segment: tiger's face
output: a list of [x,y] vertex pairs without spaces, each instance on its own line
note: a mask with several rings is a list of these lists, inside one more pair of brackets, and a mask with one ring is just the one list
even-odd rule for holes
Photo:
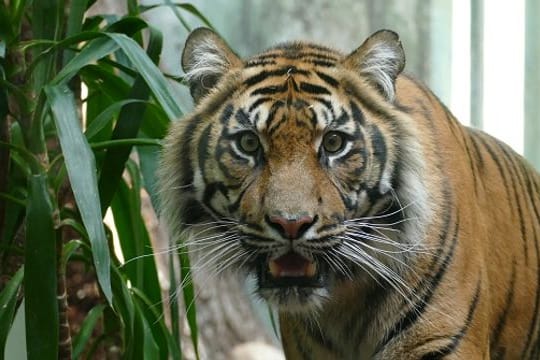
[[294,43],[275,48],[244,62],[237,58],[217,35],[206,29],[194,31],[187,41],[183,56],[183,64],[191,85],[191,91],[198,105],[193,115],[182,120],[169,136],[164,165],[165,186],[171,189],[165,207],[178,209],[172,221],[182,221],[191,232],[190,247],[200,253],[200,266],[214,266],[216,270],[233,269],[255,279],[259,295],[286,310],[299,311],[319,306],[331,295],[334,287],[341,282],[371,276],[384,276],[384,269],[393,257],[381,257],[381,249],[399,250],[399,245],[392,237],[390,223],[399,223],[399,203],[395,200],[397,149],[397,131],[388,117],[395,79],[403,67],[403,52],[395,34],[386,31],[375,34],[348,57],[316,45]]

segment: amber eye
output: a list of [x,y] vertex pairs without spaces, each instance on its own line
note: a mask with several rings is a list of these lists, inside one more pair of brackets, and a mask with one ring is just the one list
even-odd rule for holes
[[324,136],[323,141],[323,146],[325,151],[329,153],[336,153],[343,149],[345,142],[343,135],[337,132],[329,132]]
[[238,142],[240,150],[241,150],[246,153],[251,154],[255,152],[259,149],[260,145],[259,139],[258,138],[254,133],[250,132],[245,132],[241,134]]

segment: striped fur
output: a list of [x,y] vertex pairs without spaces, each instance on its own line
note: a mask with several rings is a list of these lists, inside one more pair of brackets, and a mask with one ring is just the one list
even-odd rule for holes
[[[259,283],[258,295],[279,309],[283,347],[289,359],[538,359],[540,355],[540,175],[506,145],[480,131],[462,126],[431,92],[415,80],[401,73],[405,60],[397,35],[389,31],[377,32],[349,56],[315,44],[287,43],[242,61],[211,30],[198,29],[189,38],[182,58],[197,105],[193,112],[171,126],[160,169],[163,213],[175,240],[184,237],[198,264],[219,273],[234,270]],[[261,287],[265,263],[292,250],[317,264],[323,286]],[[283,238],[267,219],[276,214],[283,216],[310,215],[314,223],[295,241]],[[333,131],[344,141],[341,149],[334,153],[323,147],[324,138]],[[244,143],[254,138],[259,142],[246,149]]]

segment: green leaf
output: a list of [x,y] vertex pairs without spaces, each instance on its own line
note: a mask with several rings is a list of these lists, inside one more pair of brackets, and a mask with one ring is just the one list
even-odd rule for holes
[[157,181],[157,176],[160,154],[160,147],[150,146],[137,146],[137,150],[139,157],[140,166],[144,187],[150,197],[154,209],[160,209],[158,192]]
[[124,52],[144,79],[151,90],[156,99],[160,104],[171,120],[179,118],[182,114],[180,109],[172,94],[173,93],[167,81],[159,69],[139,46],[135,41],[122,34],[107,34]]
[[180,342],[175,341],[164,322],[164,318],[158,307],[147,298],[143,292],[136,288],[132,288],[133,295],[137,298],[139,306],[147,322],[152,325],[150,329],[157,344],[160,352],[160,359],[166,360],[171,358],[174,359],[181,359]]
[[151,147],[157,147],[155,146],[161,147],[161,142],[160,140],[144,138],[126,138],[128,139],[110,140],[111,141],[96,142],[91,144],[91,148],[94,150],[111,149],[117,147],[123,148],[127,147],[131,148],[133,146],[146,147],[150,146]]
[[191,333],[191,338],[195,351],[196,357],[199,358],[198,345],[198,328],[196,316],[195,289],[192,280],[190,261],[185,248],[181,246],[178,251],[182,284],[182,288],[186,313],[188,323]]
[[[32,36],[37,39],[56,40],[59,36],[62,25],[62,19],[59,15],[63,11],[64,1],[60,0],[42,0],[38,1],[34,1],[32,5]],[[33,74],[33,89],[40,89],[51,79],[56,65],[55,57],[48,57],[38,64]],[[34,57],[37,57],[43,48],[39,47],[35,49]]]
[[[14,318],[17,299],[19,293],[19,289],[23,279],[24,267],[21,267],[8,282],[0,294],[0,351],[5,350],[6,341]],[[0,352],[0,358],[2,355]]]
[[175,254],[172,250],[168,255],[168,259],[169,267],[168,266],[169,281],[170,283],[168,295],[169,301],[169,309],[171,316],[171,321],[172,335],[176,342],[176,343],[181,344],[180,325],[180,316],[178,302],[178,291],[179,291],[176,287],[178,283],[176,278],[177,278],[175,266]]
[[146,103],[142,100],[132,99],[127,100],[119,101],[112,104],[106,108],[97,116],[92,120],[85,131],[85,135],[89,141],[108,125],[110,124],[117,113],[126,105],[136,103]]
[[25,295],[26,335],[28,359],[56,360],[58,356],[57,351],[59,322],[58,317],[56,262],[56,236],[53,220],[53,208],[47,186],[47,179],[43,174],[31,176],[29,183],[29,193],[26,217],[25,267],[24,290]]
[[135,337],[136,341],[135,354],[143,354],[142,357],[144,359],[159,359],[159,350],[149,326],[148,322],[145,318],[143,313],[137,303],[134,303],[135,307]]
[[98,195],[96,169],[94,156],[81,130],[78,119],[77,111],[72,92],[64,85],[44,87],[57,129],[60,142],[74,196],[91,243],[97,276],[103,292],[109,303],[112,303],[112,295],[110,279],[110,257],[108,245],[102,221],[102,214]]
[[[70,7],[67,13],[67,23],[65,37],[68,38],[75,34],[80,34],[82,29],[83,23],[84,14],[88,6],[88,0],[80,0],[76,1],[70,1]],[[69,52],[64,52],[63,65],[67,63],[72,59],[75,53],[67,51]]]
[[101,304],[94,307],[89,311],[86,317],[83,322],[79,331],[73,338],[73,353],[72,355],[74,359],[78,359],[88,342],[92,335],[94,329],[99,320],[103,313],[105,306]]
[[69,62],[66,65],[56,76],[50,84],[54,85],[68,82],[81,68],[104,57],[118,49],[118,45],[112,41],[104,37],[102,38],[98,38],[91,41]]
[[[106,209],[110,203],[121,179],[125,164],[131,152],[131,146],[111,149],[106,153],[101,169],[99,184],[100,196],[102,209]],[[143,119],[145,108],[145,103],[133,103],[122,108],[119,117],[112,135],[113,140],[119,139],[132,138],[137,136]],[[148,56],[143,52],[143,60],[139,59],[139,61],[147,61],[154,67],[153,61],[158,62],[162,46],[162,37],[160,32],[150,29],[148,49]],[[129,97],[134,99],[145,100],[149,97],[150,90],[148,85],[148,80],[141,74],[135,81]],[[136,48],[140,51],[142,51],[137,45]],[[133,40],[128,38],[133,44]]]
[[[208,27],[212,29],[215,29],[212,25],[208,20],[194,5],[188,3],[172,4],[171,2],[171,5],[180,7],[181,8],[187,11],[199,19]],[[169,4],[171,0],[166,0],[166,3]]]
[[114,295],[114,300],[113,307],[115,311],[122,320],[123,330],[123,337],[125,342],[124,355],[123,353],[125,359],[131,359],[135,358],[134,353],[137,339],[134,336],[135,309],[134,308],[133,299],[126,285],[126,281],[117,268],[113,265],[111,275],[112,284]]
[[134,186],[130,189],[123,180],[112,202],[112,208],[115,222],[123,255],[126,262],[122,268],[125,272],[134,287],[138,288],[145,293],[148,298],[155,304],[161,303],[161,291],[157,274],[157,270],[147,229],[141,215],[140,194],[140,188],[139,181],[133,175],[131,181]]

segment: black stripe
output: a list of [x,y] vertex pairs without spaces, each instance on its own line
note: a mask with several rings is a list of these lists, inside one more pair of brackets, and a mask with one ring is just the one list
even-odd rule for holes
[[450,337],[451,341],[448,345],[437,350],[425,354],[420,358],[423,360],[439,360],[452,353],[458,348],[460,342],[465,335],[469,328],[474,316],[479,301],[480,295],[481,283],[479,279],[478,281],[475,294],[471,302],[465,322],[461,329],[455,334]]
[[176,154],[179,156],[182,170],[182,174],[180,176],[180,187],[185,188],[193,185],[194,177],[194,173],[190,158],[191,152],[191,143],[193,140],[193,135],[196,128],[199,124],[201,119],[197,116],[190,119],[190,121],[182,135],[181,142],[181,149],[179,154]]
[[334,67],[336,66],[336,62],[323,60],[313,60],[303,59],[304,62],[307,62],[317,66],[324,67]]
[[235,117],[235,118],[238,122],[240,124],[247,128],[253,128],[253,125],[248,115],[243,109],[240,109],[236,112]]
[[208,213],[200,203],[194,199],[188,199],[185,205],[181,210],[181,217],[186,224],[194,224],[198,223],[203,222],[211,216]]
[[275,65],[276,63],[277,62],[273,60],[257,59],[253,59],[255,60],[249,60],[245,66],[247,68],[262,66],[271,65]]
[[327,84],[336,88],[339,86],[339,82],[336,79],[329,75],[319,71],[315,71],[315,72],[319,78],[326,82]]
[[212,199],[218,192],[222,194],[228,199],[228,188],[221,182],[214,182],[212,183],[208,183],[205,188],[202,201],[204,205],[216,214],[222,217],[226,214],[222,214],[213,207],[211,203]]
[[377,126],[373,124],[368,128],[371,133],[371,137],[370,135],[372,146],[372,153],[380,164],[380,171],[379,178],[382,178],[382,173],[385,167],[387,160],[387,150],[386,143],[384,137],[381,132]]
[[224,109],[221,114],[219,119],[222,124],[227,124],[232,116],[234,108],[232,104],[228,104]]
[[469,135],[469,136],[472,141],[473,146],[475,153],[475,158],[477,162],[479,169],[483,169],[484,167],[484,161],[476,139],[476,135],[475,132],[471,131],[470,130]]
[[332,103],[328,100],[322,98],[316,97],[314,97],[311,99],[322,104],[332,115],[332,117],[335,117],[334,109]]
[[244,188],[240,193],[238,197],[235,202],[229,205],[228,208],[229,212],[232,213],[236,212],[239,209],[241,201],[247,190],[253,182],[254,180]]
[[506,176],[506,172],[503,168],[501,163],[497,155],[488,143],[487,140],[482,137],[478,137],[483,146],[486,150],[495,164],[499,172],[499,174],[503,181],[504,185],[505,192],[509,201],[509,203],[511,203],[511,199],[509,194],[508,191],[509,190],[508,181]]
[[271,137],[275,134],[275,133],[281,126],[281,125],[286,123],[288,119],[287,114],[285,113],[283,113],[280,119],[276,122],[275,119],[277,116],[271,121],[271,125],[272,126],[268,125],[268,136]]
[[529,356],[529,359],[537,359],[540,357],[533,355],[540,350],[538,350],[538,344],[540,340],[539,335],[540,334],[536,334],[536,341],[533,340],[535,334],[535,330],[538,330],[538,326],[537,324],[539,316],[540,298],[540,251],[538,243],[538,237],[535,231],[534,242],[537,260],[536,268],[537,272],[537,279],[535,297],[535,303],[534,308],[532,313],[533,315],[529,327],[527,335],[527,340],[525,345],[522,351],[521,358],[525,359],[528,352],[532,351],[531,356]]
[[[250,87],[271,77],[281,76],[285,75],[291,71],[291,67],[289,66],[278,69],[269,71],[262,71],[257,74],[252,76],[248,78],[244,81],[244,85]],[[308,75],[309,71],[298,69],[297,68],[294,72],[299,74]]]
[[205,174],[205,164],[208,157],[208,152],[210,148],[209,144],[210,140],[210,133],[212,129],[212,123],[210,123],[204,129],[199,140],[198,149],[198,159],[199,167],[202,173],[204,181],[207,181]]
[[[467,135],[462,132],[461,132],[466,154],[468,159],[471,175],[473,182],[474,192],[476,196],[477,199],[478,197],[479,182],[477,173],[476,172],[477,167],[474,165],[476,164],[473,160],[471,149],[469,146],[468,139],[471,137],[465,136]],[[461,131],[463,128],[459,124]]]
[[[302,61],[305,58],[314,58],[322,60],[327,60],[336,62],[339,60],[330,54],[321,53],[310,51],[290,51],[288,52],[269,53],[258,55],[249,61],[267,60],[272,59],[277,59],[281,58],[298,60]],[[285,50],[290,50],[289,48]]]
[[279,86],[272,85],[272,86],[265,87],[259,88],[255,90],[250,93],[250,96],[263,95],[273,95],[277,94],[284,93],[288,90],[288,83],[284,83],[283,85]]
[[[512,188],[516,205],[518,212],[518,220],[520,224],[520,229],[521,237],[523,245],[523,251],[525,259],[525,264],[528,265],[529,256],[528,251],[528,240],[525,227],[524,217],[523,210],[520,198],[517,185],[520,185],[520,189],[525,188],[521,182],[521,178],[517,168],[516,168],[514,160],[512,155],[508,153],[508,148],[507,150],[506,145],[498,143],[504,159],[506,160],[508,172],[510,173],[510,179],[512,184]],[[516,181],[519,181],[519,184],[516,184]]]
[[319,86],[314,84],[304,82],[300,82],[300,90],[307,93],[318,95],[329,95],[331,94],[329,90],[324,87]]
[[492,332],[490,336],[490,341],[491,347],[490,352],[492,356],[493,356],[504,351],[503,349],[499,347],[500,337],[504,328],[505,327],[509,311],[513,301],[515,284],[516,276],[516,264],[515,259],[512,263],[512,271],[510,281],[507,289],[503,311],[499,314],[499,318],[495,327]]
[[271,97],[262,97],[258,99],[251,105],[250,106],[248,110],[248,113],[252,113],[254,109],[255,109],[265,102],[274,101],[275,99]]
[[372,97],[370,91],[363,90],[357,87],[356,84],[346,79],[342,81],[343,86],[348,94],[352,95],[356,99],[360,101],[365,107],[376,115],[389,119],[393,119],[395,117],[387,111],[383,105],[385,105],[381,98]]
[[377,347],[376,354],[387,344],[406,331],[422,316],[441,282],[450,264],[454,254],[458,239],[459,229],[459,219],[456,218],[454,234],[450,246],[449,250],[435,275],[429,279],[428,283],[425,287],[428,289],[421,297],[418,292],[413,292],[422,298],[416,303],[412,309],[409,309],[387,334],[382,342]]
[[364,116],[362,112],[355,102],[351,101],[350,103],[351,111],[352,116],[354,121],[358,123],[360,125],[364,125],[365,121],[365,120]]
[[271,107],[269,111],[268,115],[265,121],[267,129],[269,129],[276,116],[277,111],[284,106],[285,106],[283,102],[275,102]]
[[348,113],[346,111],[342,111],[342,113],[339,117],[335,118],[332,122],[332,125],[336,125],[334,126],[339,127],[343,126],[350,121],[350,117]]

